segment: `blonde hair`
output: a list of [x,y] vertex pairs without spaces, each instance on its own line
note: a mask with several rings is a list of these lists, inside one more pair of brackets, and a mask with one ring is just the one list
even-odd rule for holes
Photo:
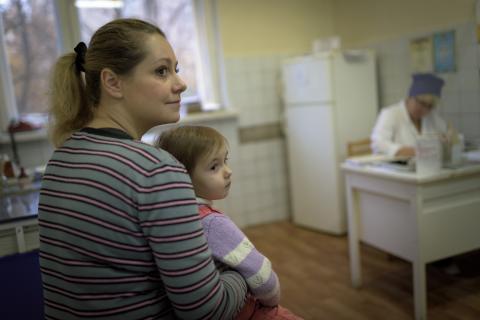
[[88,48],[85,54],[84,73],[80,72],[76,65],[76,53],[68,53],[58,59],[53,69],[50,86],[50,137],[55,146],[60,146],[74,132],[82,128],[93,119],[95,107],[99,104],[101,96],[101,85],[100,74],[103,69],[108,68],[120,75],[128,75],[145,57],[147,53],[144,45],[146,36],[157,34],[165,37],[164,33],[154,25],[138,19],[117,19],[106,24],[97,30],[92,37]]
[[166,131],[161,134],[155,142],[155,146],[168,152],[184,165],[190,175],[193,171],[199,160],[217,151],[224,146],[228,146],[228,142],[225,137],[216,130],[210,127],[202,126],[181,126]]

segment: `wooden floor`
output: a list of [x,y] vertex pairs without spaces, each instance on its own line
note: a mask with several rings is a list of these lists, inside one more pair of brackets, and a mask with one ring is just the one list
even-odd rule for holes
[[[282,289],[282,297],[281,304],[305,319],[360,320],[386,319],[391,320],[400,320],[413,319],[412,271],[410,263],[396,258],[389,257],[383,252],[362,244],[363,288],[353,289],[350,284],[347,237],[332,236],[296,227],[286,222],[270,224],[245,228],[244,231],[257,248],[272,261],[273,267],[279,276]],[[428,320],[461,320],[480,319],[480,252],[467,254],[454,258],[462,271],[461,276],[449,276],[435,266],[429,265],[427,269],[428,303]]]

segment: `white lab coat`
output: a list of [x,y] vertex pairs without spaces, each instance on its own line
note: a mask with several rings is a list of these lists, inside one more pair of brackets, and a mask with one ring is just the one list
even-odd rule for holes
[[415,147],[417,138],[423,135],[431,133],[446,133],[447,127],[445,122],[437,113],[435,109],[422,119],[421,133],[418,132],[408,113],[405,101],[383,108],[378,117],[374,128],[371,135],[371,146],[374,153],[382,153],[390,156],[394,156],[400,148],[406,146]]

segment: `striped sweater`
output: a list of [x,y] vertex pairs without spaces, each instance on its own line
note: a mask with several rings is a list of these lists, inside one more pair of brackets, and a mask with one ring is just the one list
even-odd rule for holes
[[45,319],[75,319],[227,319],[233,317],[237,310],[242,307],[246,291],[245,281],[238,273],[230,272],[219,274],[215,267],[198,215],[198,209],[190,180],[183,166],[166,152],[133,140],[126,133],[113,129],[94,129],[88,128],[74,134],[64,145],[55,151],[47,166],[43,180],[39,206],[40,244],[40,261],[44,291]]
[[271,262],[257,250],[245,235],[235,224],[230,218],[211,207],[211,202],[201,198],[196,198],[200,205],[199,210],[208,244],[219,269],[229,268],[239,272],[244,277],[251,292],[264,306],[274,306],[278,305],[280,298],[280,287],[278,278],[271,266]]

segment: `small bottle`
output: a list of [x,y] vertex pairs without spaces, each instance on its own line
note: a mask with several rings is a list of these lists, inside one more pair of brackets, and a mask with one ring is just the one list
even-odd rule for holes
[[0,219],[10,216],[12,208],[11,198],[9,195],[5,194],[5,190],[8,186],[7,178],[2,174],[0,177]]
[[20,173],[18,177],[18,181],[19,185],[21,188],[25,188],[30,182],[30,180],[28,176],[24,167],[20,167]]
[[7,178],[14,178],[15,176],[15,171],[13,162],[7,157],[9,156],[5,156],[5,158],[3,162],[3,175]]
[[464,141],[463,135],[459,134],[457,136],[456,143],[451,145],[451,151],[450,164],[455,167],[457,167],[461,165],[463,161]]

